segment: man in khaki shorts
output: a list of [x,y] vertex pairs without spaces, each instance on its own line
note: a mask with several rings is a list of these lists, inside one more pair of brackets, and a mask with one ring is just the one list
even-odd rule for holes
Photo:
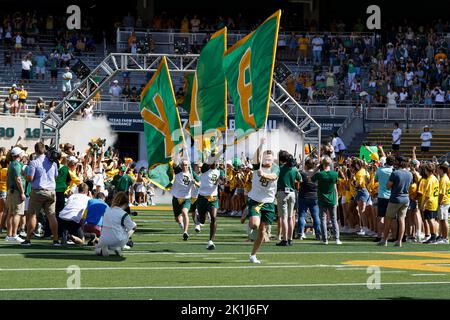
[[21,217],[24,215],[24,206],[26,197],[25,194],[25,180],[22,174],[22,167],[21,160],[24,155],[24,151],[18,147],[14,147],[11,151],[11,155],[13,159],[8,168],[7,175],[7,183],[8,187],[7,200],[8,215],[7,219],[8,231],[5,241],[11,243],[22,243],[24,240],[17,235],[17,232]]
[[409,203],[409,188],[413,180],[411,172],[407,170],[409,164],[407,159],[403,157],[396,157],[396,170],[392,172],[387,184],[387,189],[391,189],[391,193],[388,205],[386,211],[386,216],[385,227],[383,237],[377,245],[383,246],[387,246],[387,241],[393,220],[397,219],[399,228],[397,240],[393,246],[402,247],[402,240],[405,230],[405,219]]
[[279,151],[280,174],[277,183],[277,192],[276,196],[277,202],[278,214],[280,221],[282,240],[275,245],[280,246],[289,246],[293,245],[293,236],[294,224],[293,215],[295,206],[296,198],[295,190],[299,189],[297,184],[301,182],[301,178],[300,174],[295,166],[293,157],[287,151]]
[[45,154],[46,151],[44,143],[38,142],[35,146],[36,159],[30,162],[28,169],[27,181],[31,182],[31,190],[29,207],[27,213],[27,238],[22,244],[30,247],[32,234],[36,227],[36,216],[43,208],[47,217],[52,235],[53,241],[53,245],[58,246],[60,245],[58,238],[58,224],[55,215],[56,194],[55,192],[56,184],[55,180],[58,174],[57,164],[49,160]]

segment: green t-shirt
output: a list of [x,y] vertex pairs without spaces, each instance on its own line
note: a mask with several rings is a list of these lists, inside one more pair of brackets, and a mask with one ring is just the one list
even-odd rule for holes
[[25,180],[21,173],[23,165],[23,164],[16,160],[13,160],[10,164],[8,168],[7,175],[7,182],[8,188],[9,190],[13,189],[15,190],[19,190],[16,183],[16,178],[19,177],[21,178],[23,188],[24,188],[25,191]]
[[312,179],[311,177],[312,182],[318,182],[318,204],[321,206],[331,207],[337,205],[337,199],[336,190],[335,186],[338,181],[338,173],[334,171],[320,171],[313,175]]
[[67,166],[63,165],[62,164],[59,168],[58,172],[58,176],[56,179],[56,187],[55,192],[65,192],[71,179],[70,180],[69,170]]
[[128,192],[130,186],[132,186],[134,182],[132,178],[127,174],[122,175],[124,176],[116,175],[113,179],[112,184],[115,186],[116,190],[117,191],[121,191]]
[[296,167],[289,167],[283,164],[280,168],[279,178],[277,184],[277,189],[280,190],[285,190],[283,189],[288,188],[292,191],[296,190],[295,185],[295,181],[301,182],[301,176]]

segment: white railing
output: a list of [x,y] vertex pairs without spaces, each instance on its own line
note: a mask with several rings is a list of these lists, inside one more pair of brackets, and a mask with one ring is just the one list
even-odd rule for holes
[[[208,32],[202,31],[200,32],[182,33],[175,29],[166,30],[142,29],[132,28],[117,28],[116,41],[117,50],[123,50],[128,48],[128,39],[134,31],[138,41],[151,38],[156,45],[166,45],[170,46],[175,44],[175,42],[180,40],[185,42],[190,45],[196,43],[201,45],[205,38],[211,35],[214,32]],[[337,38],[347,39],[345,38],[356,39],[368,37],[372,39],[372,46],[375,42],[376,38],[376,34],[371,32],[358,33],[356,32],[338,33],[326,32],[320,32],[321,37],[325,35],[330,39]],[[234,30],[228,30],[227,44],[231,45],[247,35],[251,31]],[[311,39],[316,34],[307,31],[287,31],[279,33],[279,40],[286,40],[291,34],[293,32],[297,38],[301,35]]]

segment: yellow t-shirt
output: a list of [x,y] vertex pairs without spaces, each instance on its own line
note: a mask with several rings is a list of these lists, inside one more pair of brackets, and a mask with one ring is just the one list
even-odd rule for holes
[[377,197],[378,191],[378,186],[379,186],[378,182],[375,182],[375,178],[373,174],[369,174],[370,178],[370,180],[367,188],[372,197]]
[[7,192],[7,168],[3,168],[1,169],[0,170],[0,192]]
[[303,38],[303,37],[298,40],[299,48],[301,50],[307,50],[308,48],[309,42],[310,42],[308,38]]
[[360,189],[367,188],[367,185],[368,175],[365,169],[361,168],[355,175],[356,183],[356,188],[362,188]]
[[416,183],[412,183],[410,186],[409,191],[409,196],[410,200],[417,200],[417,195],[418,187]]
[[26,90],[21,90],[18,92],[19,98],[20,99],[27,99],[28,93]]
[[426,210],[433,211],[437,211],[438,207],[439,186],[439,182],[437,178],[433,175],[431,175],[427,178],[425,188],[425,197],[426,197],[430,198],[425,207]]
[[422,178],[421,178],[419,182],[417,193],[421,195],[420,196],[418,199],[419,203],[420,206],[422,204],[425,198],[425,191],[426,179]]
[[445,175],[440,179],[439,186],[439,194],[443,196],[441,205],[446,205],[450,204],[450,180],[447,174],[443,174]]
[[244,186],[245,191],[250,192],[252,187],[252,178],[253,174],[252,171],[251,171],[246,174],[246,178]]
[[345,196],[346,192],[345,188],[346,180],[341,178],[340,179],[339,177],[337,186],[338,190],[338,195],[341,196]]

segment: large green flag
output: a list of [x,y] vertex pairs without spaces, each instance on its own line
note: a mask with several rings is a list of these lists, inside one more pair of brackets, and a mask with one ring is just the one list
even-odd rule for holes
[[191,98],[194,75],[195,74],[191,73],[189,74],[185,74],[184,79],[184,84],[183,88],[184,96],[180,99],[177,101],[179,106],[183,109],[189,114],[191,106]]
[[189,117],[189,125],[191,136],[196,137],[215,130],[226,131],[227,111],[227,92],[225,75],[223,71],[223,56],[226,50],[227,36],[227,31],[226,27],[212,34],[211,38],[202,50],[199,57],[193,81],[190,112]]
[[253,132],[263,128],[267,120],[269,107],[273,73],[274,68],[281,11],[279,9],[254,31],[239,41],[226,51],[223,61],[223,64],[229,91],[235,107],[235,127],[237,139],[241,139]]
[[[141,94],[140,112],[144,122],[144,130],[147,148],[147,159],[149,166],[149,176],[153,178],[151,181],[160,188],[169,188],[167,181],[172,181],[172,177],[162,174],[168,170],[164,170],[171,161],[180,146],[184,145],[184,138],[180,119],[173,90],[172,84],[165,56],[164,56],[157,70]],[[162,165],[163,169],[157,167]]]

